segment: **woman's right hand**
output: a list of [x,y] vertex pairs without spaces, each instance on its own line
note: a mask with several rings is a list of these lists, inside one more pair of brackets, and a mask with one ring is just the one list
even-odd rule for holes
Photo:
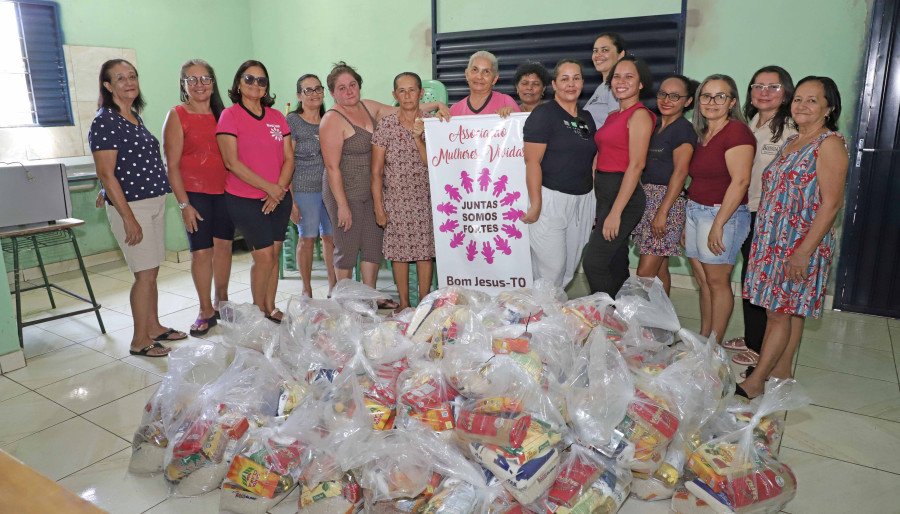
[[197,211],[192,205],[188,204],[181,212],[183,222],[188,233],[192,234],[198,230],[198,221],[204,221]]
[[127,218],[123,218],[123,222],[125,233],[125,243],[130,246],[134,246],[140,243],[143,237],[141,226],[133,216]]
[[652,220],[651,225],[651,231],[654,237],[659,238],[665,237],[667,216],[660,209],[656,214]]
[[349,206],[338,206],[338,227],[342,229],[345,232],[349,231],[352,225],[352,214],[350,210]]
[[714,255],[718,256],[724,253],[726,249],[724,245],[723,236],[723,227],[713,222],[709,232],[707,245],[709,249]]
[[286,193],[284,189],[277,184],[273,183],[268,183],[264,189],[265,193],[270,197],[277,203],[280,203]]
[[301,213],[296,203],[293,203],[290,215],[290,219],[295,225],[299,225],[300,221],[302,218]]
[[104,206],[105,200],[105,194],[103,188],[101,188],[98,192],[97,199],[96,197],[95,203],[95,207],[99,209],[100,208]]
[[375,215],[376,223],[382,228],[386,227],[388,219],[385,211],[383,207],[375,207]]

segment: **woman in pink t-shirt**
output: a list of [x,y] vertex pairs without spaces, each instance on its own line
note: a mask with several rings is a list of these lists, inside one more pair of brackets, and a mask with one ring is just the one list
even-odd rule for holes
[[496,57],[488,51],[478,51],[471,55],[465,71],[465,76],[470,90],[470,94],[450,107],[450,114],[454,116],[484,114],[499,114],[502,118],[513,112],[520,112],[519,106],[511,96],[492,90],[499,77],[499,70]]
[[253,303],[273,322],[280,323],[283,315],[275,306],[278,278],[278,262],[293,202],[289,193],[294,166],[294,160],[289,127],[283,114],[271,108],[275,99],[270,95],[268,73],[260,61],[248,60],[239,67],[228,94],[234,105],[222,112],[217,127],[217,139],[224,163],[229,172],[225,181],[226,204],[229,214],[251,251],[253,261],[250,278]]

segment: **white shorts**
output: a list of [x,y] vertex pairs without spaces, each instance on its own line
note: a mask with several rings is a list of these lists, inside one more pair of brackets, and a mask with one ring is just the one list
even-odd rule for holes
[[545,279],[564,289],[572,279],[576,270],[584,247],[590,237],[596,206],[596,199],[593,191],[582,195],[572,195],[542,187],[542,206],[541,213],[537,221],[529,226],[530,242],[534,280]]
[[165,213],[166,195],[129,202],[127,202],[142,230],[142,239],[138,244],[131,246],[125,243],[126,236],[124,228],[124,223],[116,208],[111,205],[106,204],[106,210],[112,232],[124,256],[127,265],[133,273],[159,267],[165,258]]

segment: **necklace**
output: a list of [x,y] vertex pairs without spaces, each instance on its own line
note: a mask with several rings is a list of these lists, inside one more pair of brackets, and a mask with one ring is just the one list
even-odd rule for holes
[[480,108],[476,109],[472,106],[471,102],[471,98],[470,96],[466,98],[466,102],[468,107],[473,114],[479,114],[485,109],[492,99],[493,91],[491,91],[486,99]]

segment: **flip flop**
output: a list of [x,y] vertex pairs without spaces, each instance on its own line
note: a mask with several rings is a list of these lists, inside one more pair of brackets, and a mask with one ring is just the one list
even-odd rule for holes
[[[214,314],[214,316],[206,319],[199,317],[195,320],[194,324],[190,328],[189,332],[191,336],[198,337],[202,336],[209,332],[211,328],[217,325],[217,320]],[[194,328],[205,324],[206,325],[206,329]]]
[[738,351],[745,351],[749,348],[746,346],[745,337],[738,337],[725,341],[720,345],[727,350]]
[[377,307],[379,310],[388,309],[393,310],[400,306],[397,302],[391,299],[386,299],[384,300],[379,300],[377,303]]
[[742,387],[740,384],[736,384],[735,389],[735,394],[736,396],[740,396],[746,399],[751,399],[748,394]]
[[161,354],[150,354],[149,352],[153,350],[158,348],[162,349],[171,350],[158,342],[154,342],[138,351],[130,350],[130,354],[134,356],[140,356],[152,358],[163,357],[168,357],[169,352]]
[[266,315],[265,314],[265,318],[277,324],[281,324],[282,322],[282,318],[277,318],[273,315],[280,313],[281,313],[283,317],[283,314],[280,310],[276,308],[270,314]]
[[[172,328],[168,328],[165,332],[157,336],[152,338],[154,342],[155,341],[178,341],[186,339],[189,336]],[[169,337],[175,335],[177,337]],[[177,336],[178,333],[181,336]]]

